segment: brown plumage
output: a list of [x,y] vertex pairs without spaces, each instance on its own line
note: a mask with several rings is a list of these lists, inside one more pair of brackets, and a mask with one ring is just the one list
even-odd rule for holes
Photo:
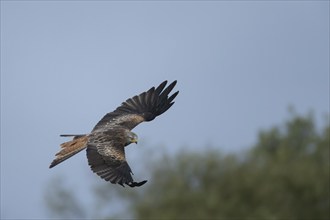
[[74,136],[73,140],[61,144],[62,149],[56,156],[50,167],[51,168],[86,148],[87,148],[87,154],[88,162],[93,172],[105,180],[115,184],[126,185],[133,187],[140,186],[147,182],[146,180],[141,182],[134,182],[131,169],[126,160],[124,148],[131,143],[137,143],[137,135],[130,131],[143,121],[151,121],[156,117],[160,115],[166,111],[174,104],[173,100],[178,95],[178,91],[168,96],[176,84],[176,80],[166,87],[167,81],[163,81],[157,88],[153,87],[147,91],[124,101],[116,110],[107,114],[96,124],[91,133],[84,135],[60,135],[63,136]]
[[51,168],[55,166],[65,160],[74,155],[82,150],[86,148],[87,140],[88,142],[88,138],[85,134],[84,136],[76,137],[72,140],[61,144],[61,151],[59,152],[55,155],[56,157],[51,164],[50,167]]

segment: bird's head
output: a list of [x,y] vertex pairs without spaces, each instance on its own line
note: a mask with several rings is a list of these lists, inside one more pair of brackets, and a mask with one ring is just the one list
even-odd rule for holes
[[126,137],[126,146],[132,143],[136,143],[137,145],[138,141],[138,137],[134,132],[128,131]]

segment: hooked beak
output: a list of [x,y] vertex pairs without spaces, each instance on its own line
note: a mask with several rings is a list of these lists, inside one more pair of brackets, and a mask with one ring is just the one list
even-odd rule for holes
[[133,143],[137,144],[138,142],[138,140],[137,139],[133,139],[132,142]]

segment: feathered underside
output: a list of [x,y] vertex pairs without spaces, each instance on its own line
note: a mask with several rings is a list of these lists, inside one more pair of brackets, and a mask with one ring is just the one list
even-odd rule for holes
[[101,178],[114,184],[119,184],[123,186],[125,184],[132,187],[140,186],[147,182],[146,180],[141,182],[134,182],[131,169],[127,162],[125,158],[124,144],[125,136],[127,131],[120,129],[114,129],[103,132],[105,133],[98,132],[91,134],[88,143],[87,150],[87,154],[88,162],[93,172],[100,176]]

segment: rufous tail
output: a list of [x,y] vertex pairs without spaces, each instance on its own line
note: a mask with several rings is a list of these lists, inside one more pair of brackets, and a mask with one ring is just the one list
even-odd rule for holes
[[55,155],[56,157],[52,162],[49,168],[51,168],[62,162],[67,159],[81,151],[87,147],[88,136],[84,135],[78,135],[80,136],[75,136],[73,140],[66,142],[61,144],[61,150]]

